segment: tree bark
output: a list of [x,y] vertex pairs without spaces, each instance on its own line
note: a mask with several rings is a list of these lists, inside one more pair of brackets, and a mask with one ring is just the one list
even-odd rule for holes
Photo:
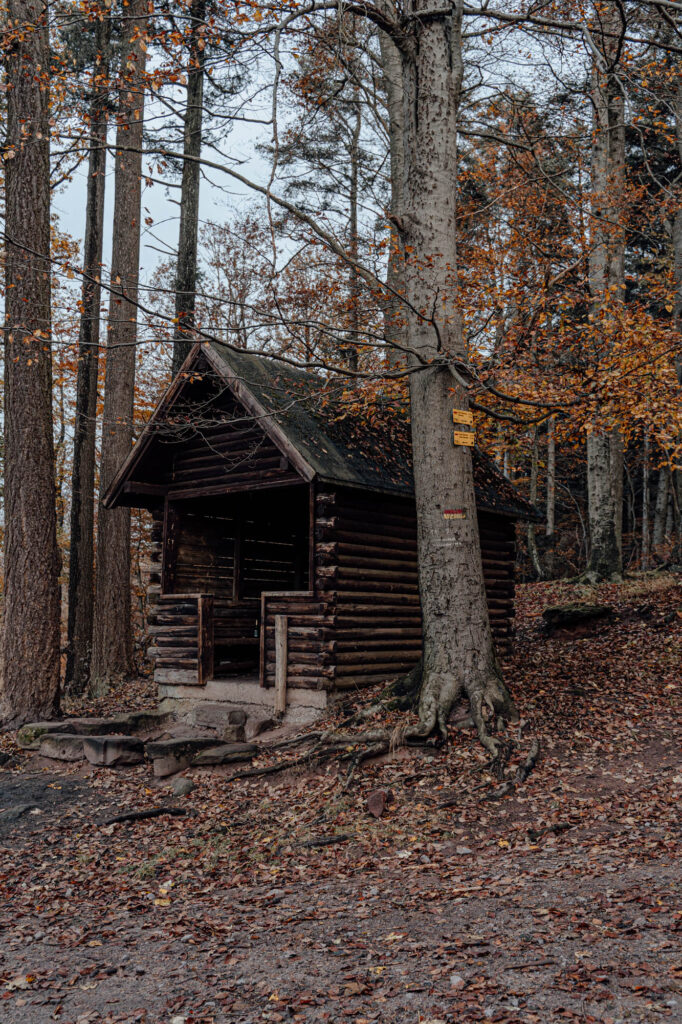
[[[461,33],[462,1],[458,0],[449,12],[424,17],[429,5],[425,0],[410,0],[407,8],[410,30],[402,52],[405,123],[404,231],[409,260],[406,264],[406,291],[410,306],[409,338],[412,349],[410,385],[411,423],[418,529],[419,581],[423,619],[423,672],[419,711],[421,734],[430,734],[436,727],[445,738],[447,717],[462,691],[467,693],[481,742],[494,754],[498,750],[484,720],[484,705],[512,718],[517,714],[503,682],[494,649],[484,585],[474,490],[471,448],[453,445],[453,408],[468,409],[467,393],[448,368],[467,361],[456,294],[456,221],[457,120],[462,74]],[[453,510],[466,518],[450,517]]]
[[358,218],[359,186],[359,164],[360,156],[359,149],[362,119],[359,92],[356,85],[354,90],[355,98],[355,116],[350,148],[349,238],[349,252],[351,259],[349,266],[349,331],[344,360],[351,371],[358,371],[358,350],[360,339],[360,280],[357,266],[359,251]]
[[[672,232],[674,276],[675,285],[674,320],[678,335],[682,335],[682,205],[674,216]],[[677,531],[674,558],[679,561],[682,557],[682,516],[679,511],[682,504],[682,474],[677,470],[674,475],[675,495],[675,502],[678,513],[677,518]],[[680,164],[682,164],[682,79],[679,79],[674,99],[674,106],[677,146]],[[678,383],[682,385],[682,356],[678,350],[675,357],[675,366]]]
[[200,158],[202,141],[203,95],[205,62],[202,31],[206,16],[206,0],[191,0],[190,12],[189,65],[187,77],[186,104],[184,126],[184,156],[182,176],[180,223],[175,288],[175,320],[172,371],[174,376],[178,373],[194,342],[198,238],[200,187]]
[[[591,96],[593,109],[591,242],[589,266],[589,280],[595,323],[604,326],[604,318],[608,316],[608,306],[622,301],[625,241],[621,207],[625,176],[625,108],[622,88],[618,79],[616,46],[621,26],[621,15],[616,4],[610,4],[599,12],[603,33],[597,40],[600,56],[593,59]],[[596,423],[587,440],[588,512],[591,542],[587,573],[595,579],[619,579],[622,573],[623,444],[619,431]],[[605,351],[601,341],[594,340],[596,364]]]
[[666,538],[666,525],[668,510],[670,473],[666,466],[661,466],[658,473],[657,494],[654,515],[653,538],[653,551],[658,555]]
[[388,293],[384,308],[384,332],[387,345],[386,362],[390,369],[405,361],[406,327],[406,312],[402,298],[405,288],[403,261],[404,257],[401,235],[399,230],[400,216],[403,207],[402,196],[404,173],[404,104],[401,57],[398,49],[390,35],[380,30],[379,39],[389,134],[390,174],[390,205],[389,212],[390,234],[390,250],[387,265],[386,281]]
[[[530,492],[529,499],[533,506],[537,505],[538,489],[539,461],[538,442],[538,429],[537,424],[533,429],[531,452]],[[529,523],[527,533],[528,551],[532,566],[537,579],[543,579],[543,573],[537,546],[535,523]]]
[[555,429],[556,419],[553,415],[547,422],[547,474],[546,497],[546,542],[547,546],[546,561],[548,573],[552,576],[554,569],[555,523],[556,495],[556,448]]
[[91,689],[94,694],[106,693],[112,681],[129,676],[132,670],[130,510],[126,508],[104,509],[101,498],[132,446],[133,424],[140,238],[141,178],[141,155],[144,103],[146,46],[144,40],[147,0],[130,0],[126,25],[126,39],[121,64],[124,77],[120,85],[116,148],[114,222],[102,437],[98,523],[96,582]]
[[641,560],[643,571],[649,570],[650,562],[650,488],[649,484],[650,460],[650,432],[649,427],[645,425],[644,432],[642,478],[642,556]]
[[90,112],[90,151],[89,155],[83,266],[82,305],[79,332],[78,367],[71,496],[67,650],[65,682],[70,692],[80,695],[89,683],[94,609],[94,504],[97,398],[101,288],[99,283],[102,258],[106,169],[106,153],[110,19],[106,17],[97,22],[96,35],[97,64],[94,69]]
[[60,613],[59,558],[56,531],[51,359],[49,93],[48,7],[44,0],[9,0],[7,29],[13,33],[12,41],[5,43],[7,126],[5,158],[5,210],[6,222],[5,279],[5,552],[2,717],[4,724],[16,726],[36,718],[50,718],[58,708],[60,664]]

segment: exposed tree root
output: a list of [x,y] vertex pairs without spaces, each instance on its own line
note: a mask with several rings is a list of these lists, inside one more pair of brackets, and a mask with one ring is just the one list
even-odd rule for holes
[[133,822],[150,819],[166,815],[175,816],[183,816],[189,813],[187,808],[180,807],[172,805],[165,805],[144,810],[123,813],[105,820],[102,824],[107,825],[118,823]]
[[411,671],[396,680],[386,688],[380,696],[381,700],[389,710],[398,710],[405,711],[417,709],[419,701],[422,678],[422,659],[420,659]]
[[[408,673],[385,690],[376,705],[352,714],[332,730],[311,733],[283,741],[269,749],[274,750],[309,744],[309,748],[298,756],[272,765],[248,769],[230,776],[226,782],[269,775],[295,768],[316,768],[333,760],[348,765],[344,788],[349,788],[359,766],[364,762],[408,744],[432,742],[434,737],[446,744],[448,740],[448,722],[451,712],[461,696],[467,695],[471,713],[458,723],[458,728],[475,725],[481,743],[492,757],[489,769],[499,781],[503,781],[507,764],[516,745],[514,741],[493,738],[486,716],[488,712],[494,726],[500,731],[505,721],[519,722],[518,712],[504,683],[496,659],[492,656],[484,672],[474,671],[474,665],[456,677],[454,673],[425,668],[423,659]],[[392,730],[380,728],[368,729],[359,733],[340,732],[343,727],[361,724],[382,708],[413,707],[418,694],[419,722]],[[503,782],[504,795],[526,779],[537,759],[540,746],[534,741],[528,756],[518,771],[516,782]]]

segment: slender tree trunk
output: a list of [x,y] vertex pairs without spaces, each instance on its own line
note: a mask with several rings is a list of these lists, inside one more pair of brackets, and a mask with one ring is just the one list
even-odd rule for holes
[[546,559],[548,574],[552,577],[554,570],[555,524],[556,494],[556,442],[555,437],[556,419],[553,415],[547,422],[547,475],[546,498],[546,544],[547,548]]
[[405,306],[401,298],[405,292],[402,239],[399,229],[400,215],[403,207],[402,196],[404,173],[404,126],[405,122],[401,55],[392,38],[385,32],[379,30],[379,41],[389,129],[390,177],[390,202],[389,215],[391,248],[388,259],[386,281],[388,294],[384,310],[384,326],[385,340],[389,346],[386,357],[388,366],[393,367],[406,359],[405,347],[407,322]]
[[360,282],[357,264],[359,252],[358,221],[358,210],[359,194],[358,190],[359,162],[360,157],[359,148],[362,121],[359,97],[357,87],[355,93],[356,104],[355,109],[355,121],[351,141],[350,154],[350,195],[349,224],[349,251],[351,258],[349,269],[349,332],[346,353],[346,362],[350,370],[354,371],[358,370],[358,348],[360,337]]
[[[538,444],[538,428],[536,424],[533,431],[531,450],[530,499],[531,505],[537,505],[538,491],[539,459]],[[537,579],[543,579],[543,573],[537,546],[535,523],[528,523],[527,541],[530,560]]]
[[[673,254],[675,289],[674,318],[678,336],[682,336],[682,206],[679,206],[674,218],[672,233]],[[682,560],[682,517],[679,513],[682,502],[682,474],[676,470],[674,475],[675,485],[675,500],[678,511],[677,522],[677,532],[674,557],[677,561]],[[677,145],[680,164],[682,165],[682,79],[678,77],[678,84],[674,100],[674,105]],[[678,383],[682,385],[682,354],[678,351],[675,358],[675,365]]]
[[16,726],[32,719],[50,717],[58,708],[60,665],[60,616],[59,557],[56,532],[51,356],[50,279],[49,49],[47,23],[48,8],[44,0],[9,0],[7,16],[14,38],[5,50],[7,119],[5,162],[5,397],[4,420],[5,448],[5,551],[2,721]]
[[[144,81],[146,46],[143,41],[147,0],[130,0],[126,24],[127,34],[122,64],[126,77],[120,86],[116,148],[114,222],[112,246],[111,290],[108,328],[100,474],[100,495],[104,493],[131,448],[133,433],[133,424],[139,264],[141,188],[141,154],[144,102]],[[112,681],[130,675],[132,671],[130,509],[105,509],[100,500],[98,516],[96,583],[91,688],[95,694],[105,693]]]
[[672,472],[669,471],[669,477],[668,498],[666,519],[665,526],[665,540],[666,544],[672,538],[675,518],[674,496],[675,490]]
[[172,372],[175,377],[194,343],[193,335],[195,319],[200,182],[200,166],[198,159],[201,155],[203,108],[203,97],[205,62],[202,32],[206,17],[206,0],[191,0],[190,13],[189,66],[184,127],[184,156],[181,192],[180,226],[175,287],[175,321]]
[[104,220],[108,83],[109,17],[97,22],[96,37],[97,66],[94,70],[90,111],[90,152],[89,156],[83,267],[82,303],[79,333],[77,390],[73,456],[68,597],[68,631],[65,679],[67,688],[73,693],[82,693],[89,683],[94,609],[94,493],[95,479],[97,395],[101,288],[99,282],[101,272]]
[[462,1],[457,0],[449,12],[420,18],[429,7],[425,0],[410,0],[406,12],[411,30],[402,52],[405,105],[405,151],[404,220],[406,249],[412,253],[406,267],[406,290],[411,309],[424,312],[424,317],[410,313],[410,345],[429,367],[410,376],[411,424],[418,526],[419,579],[423,620],[423,668],[419,711],[421,731],[427,734],[437,727],[446,736],[446,719],[463,689],[467,693],[482,744],[495,753],[498,747],[487,730],[483,714],[484,703],[513,718],[516,712],[501,677],[494,649],[484,585],[474,490],[471,448],[453,445],[453,408],[468,409],[467,393],[447,367],[467,360],[456,293],[456,225],[457,119],[462,73],[461,34]]
[[670,474],[667,466],[661,466],[658,473],[658,477],[656,501],[654,515],[653,538],[653,547],[655,554],[659,555],[661,548],[665,541],[665,532],[668,508]]
[[645,572],[650,568],[650,489],[649,483],[650,461],[650,432],[647,425],[644,430],[642,484],[642,567]]
[[[621,207],[625,176],[625,110],[623,94],[614,63],[621,24],[620,13],[615,3],[599,13],[605,30],[600,42],[600,60],[594,59],[592,78],[592,101],[594,116],[592,152],[592,205],[589,279],[595,322],[604,332],[610,306],[621,303],[624,278],[624,238]],[[623,443],[618,431],[596,423],[587,440],[587,466],[588,506],[591,546],[587,573],[597,579],[621,578],[622,569]],[[607,352],[600,339],[594,342],[595,364]]]

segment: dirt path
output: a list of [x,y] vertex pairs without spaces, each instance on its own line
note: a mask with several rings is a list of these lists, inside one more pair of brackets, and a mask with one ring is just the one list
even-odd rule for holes
[[[172,901],[169,907],[92,907],[89,914],[36,911],[4,936],[0,971],[10,982],[0,1013],[5,1024],[42,1024],[49,1021],[170,1022],[176,1017],[198,1022],[374,1020],[400,1022],[440,1019],[447,1021],[682,1021],[679,864],[640,861],[629,853],[627,866],[610,859],[623,850],[616,835],[587,872],[557,842],[551,849],[530,851],[510,864],[501,853],[477,863],[475,875],[462,870],[434,871],[415,850],[398,873],[391,857],[355,878],[332,881],[305,877],[300,885],[240,887],[204,898]],[[27,989],[10,985],[28,976]]]
[[[112,825],[102,824],[113,812],[155,805],[169,794],[155,786],[146,765],[115,772],[66,766],[59,772],[30,757],[0,771],[0,1024],[134,1024],[253,1024],[263,1021],[485,1024],[487,1020],[512,1024],[682,1022],[682,759],[680,591],[673,586],[655,592],[646,616],[639,614],[641,593],[621,595],[622,619],[591,638],[546,638],[537,627],[535,594],[530,592],[511,673],[526,724],[518,758],[532,733],[541,737],[542,759],[523,787],[505,800],[487,800],[497,785],[473,734],[455,734],[447,751],[403,752],[363,768],[348,788],[334,767],[229,783],[220,773],[193,771],[194,791],[182,800],[186,816]],[[395,797],[378,820],[367,812],[367,796],[380,786]]]

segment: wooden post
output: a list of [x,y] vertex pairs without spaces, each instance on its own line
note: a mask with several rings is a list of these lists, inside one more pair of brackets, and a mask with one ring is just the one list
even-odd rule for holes
[[287,647],[288,617],[283,615],[275,615],[275,712],[279,714],[286,713],[287,666]]
[[233,542],[233,575],[232,598],[234,603],[238,603],[241,597],[242,585],[242,547],[243,527],[241,522],[237,522],[235,530],[235,534]]
[[206,681],[212,678],[214,673],[214,595],[199,595],[197,599],[198,611],[197,635],[198,641],[197,661],[198,685],[205,685]]
[[164,511],[162,557],[161,592],[168,595],[173,592],[175,584],[177,556],[178,528],[178,514],[166,496],[164,504]]

